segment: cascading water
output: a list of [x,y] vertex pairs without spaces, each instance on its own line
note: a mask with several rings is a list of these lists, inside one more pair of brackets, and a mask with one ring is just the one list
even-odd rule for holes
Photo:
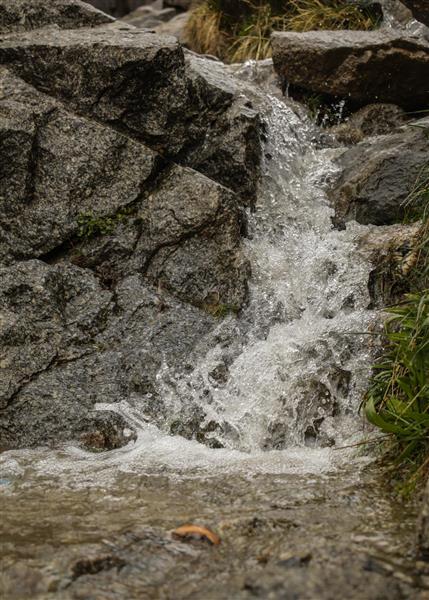
[[[367,287],[370,265],[358,250],[359,239],[368,229],[355,223],[343,231],[334,230],[331,221],[332,213],[325,192],[326,184],[336,171],[332,160],[338,150],[321,149],[313,142],[315,130],[309,119],[298,115],[282,101],[268,96],[265,109],[266,139],[264,170],[255,211],[249,215],[249,236],[245,243],[252,270],[249,304],[239,317],[226,316],[195,351],[196,360],[190,375],[176,374],[165,364],[158,374],[158,390],[166,406],[168,418],[154,424],[147,421],[138,403],[131,406],[125,401],[106,407],[121,412],[138,430],[138,440],[105,456],[93,456],[74,448],[59,457],[47,451],[40,451],[40,468],[45,474],[71,470],[77,478],[102,466],[106,477],[112,467],[140,471],[160,465],[181,471],[199,467],[221,468],[238,465],[265,471],[317,470],[330,464],[328,447],[353,442],[361,433],[362,423],[358,416],[358,407],[367,382],[372,357],[366,332],[375,315],[367,309],[369,302]],[[171,433],[186,418],[191,424],[197,422],[206,446]],[[35,451],[22,451],[20,457],[31,456],[32,468],[36,468]]]
[[[369,228],[353,223],[343,231],[333,230],[325,187],[335,172],[333,158],[338,150],[317,148],[317,132],[309,120],[275,97],[264,97],[266,130],[264,171],[254,212],[249,215],[249,234],[244,244],[252,269],[248,306],[238,315],[226,315],[200,342],[179,373],[165,363],[157,375],[156,392],[164,403],[158,415],[139,396],[96,408],[120,411],[136,431],[138,437],[123,448],[97,454],[70,444],[57,449],[37,448],[0,453],[0,497],[2,513],[0,572],[0,595],[5,598],[111,599],[172,598],[222,599],[277,598],[399,598],[412,597],[413,573],[406,561],[414,541],[412,511],[397,510],[377,478],[377,469],[365,469],[368,459],[354,449],[334,451],[362,439],[363,422],[357,414],[374,355],[367,331],[378,316],[370,310],[367,286],[371,266],[360,249],[360,240]],[[210,548],[204,541],[176,541],[170,532],[186,522],[212,527],[221,537],[222,545]]]

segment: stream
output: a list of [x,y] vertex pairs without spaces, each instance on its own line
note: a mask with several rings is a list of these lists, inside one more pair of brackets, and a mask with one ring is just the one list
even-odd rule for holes
[[[367,284],[371,265],[358,244],[369,228],[351,222],[343,232],[333,229],[325,188],[335,174],[334,157],[340,150],[318,146],[313,123],[276,98],[268,97],[265,109],[266,137],[264,171],[254,212],[249,212],[246,251],[252,267],[250,302],[238,316],[228,313],[195,349],[196,360],[185,377],[164,364],[157,377],[168,415],[150,423],[138,401],[96,406],[120,412],[137,432],[137,439],[122,448],[104,453],[90,453],[71,443],[55,450],[46,448],[3,452],[0,456],[1,538],[1,583],[4,599],[45,598],[113,599],[122,598],[277,598],[318,600],[328,598],[383,599],[419,597],[413,567],[415,509],[395,499],[360,442],[373,434],[358,412],[376,350],[370,331],[380,326],[380,316],[371,310]],[[171,536],[171,529],[188,522],[209,526],[221,536],[222,544],[213,548],[204,540],[179,541]],[[206,414],[204,443],[169,433],[200,410]]]

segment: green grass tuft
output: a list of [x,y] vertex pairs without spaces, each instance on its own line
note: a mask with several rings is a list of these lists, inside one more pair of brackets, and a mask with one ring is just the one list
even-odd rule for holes
[[385,325],[385,332],[387,343],[385,351],[379,363],[375,365],[371,386],[366,397],[364,407],[368,420],[389,436],[389,451],[394,457],[394,463],[402,466],[411,473],[413,479],[417,473],[423,472],[429,464],[429,289],[418,293],[407,295],[402,304],[388,310],[390,316]]

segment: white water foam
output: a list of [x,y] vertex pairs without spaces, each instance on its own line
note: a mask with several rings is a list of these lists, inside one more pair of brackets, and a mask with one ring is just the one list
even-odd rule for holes
[[213,474],[223,470],[250,473],[318,473],[329,470],[339,461],[348,459],[349,453],[334,451],[327,446],[353,443],[361,435],[362,423],[358,416],[358,406],[369,377],[371,355],[366,332],[375,315],[367,309],[369,302],[367,285],[370,266],[357,250],[359,239],[367,229],[354,223],[344,231],[333,230],[331,219],[333,212],[326,198],[325,186],[334,173],[333,150],[319,149],[312,142],[314,130],[310,121],[298,116],[280,100],[268,97],[266,111],[267,139],[264,171],[255,212],[249,215],[250,235],[245,247],[253,269],[249,305],[238,319],[229,315],[219,326],[219,331],[230,325],[237,335],[234,341],[237,347],[228,365],[228,380],[221,386],[209,375],[225,356],[225,343],[215,344],[202,355],[192,374],[186,376],[173,374],[166,364],[159,374],[158,382],[172,422],[189,402],[204,411],[206,423],[216,423],[212,434],[225,448],[214,449],[179,436],[168,435],[168,423],[163,431],[144,421],[137,407],[122,403],[107,408],[121,412],[138,430],[137,440],[118,450],[96,455],[68,446],[61,451],[31,450],[4,453],[0,458],[7,477],[20,479],[28,468],[40,475],[58,477],[64,482],[87,485],[110,481],[120,472],[142,473],[155,469],[192,474],[201,470]]

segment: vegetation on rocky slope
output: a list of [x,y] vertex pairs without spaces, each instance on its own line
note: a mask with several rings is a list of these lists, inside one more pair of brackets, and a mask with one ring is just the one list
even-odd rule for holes
[[413,489],[415,485],[429,475],[429,164],[424,168],[414,189],[410,194],[407,205],[409,218],[420,217],[422,222],[415,246],[408,255],[405,267],[409,290],[402,303],[388,309],[389,316],[385,325],[386,345],[382,356],[375,366],[370,389],[365,400],[365,412],[369,421],[386,434],[388,455],[392,457],[394,466],[400,466],[405,475],[405,490]]
[[342,29],[365,30],[374,29],[379,22],[380,14],[376,8],[369,6],[359,6],[343,0],[204,0],[195,7],[188,22],[186,32],[186,41],[190,48],[199,53],[215,55],[228,62],[237,62],[249,59],[262,59],[271,56],[270,37],[273,31],[300,31]]

